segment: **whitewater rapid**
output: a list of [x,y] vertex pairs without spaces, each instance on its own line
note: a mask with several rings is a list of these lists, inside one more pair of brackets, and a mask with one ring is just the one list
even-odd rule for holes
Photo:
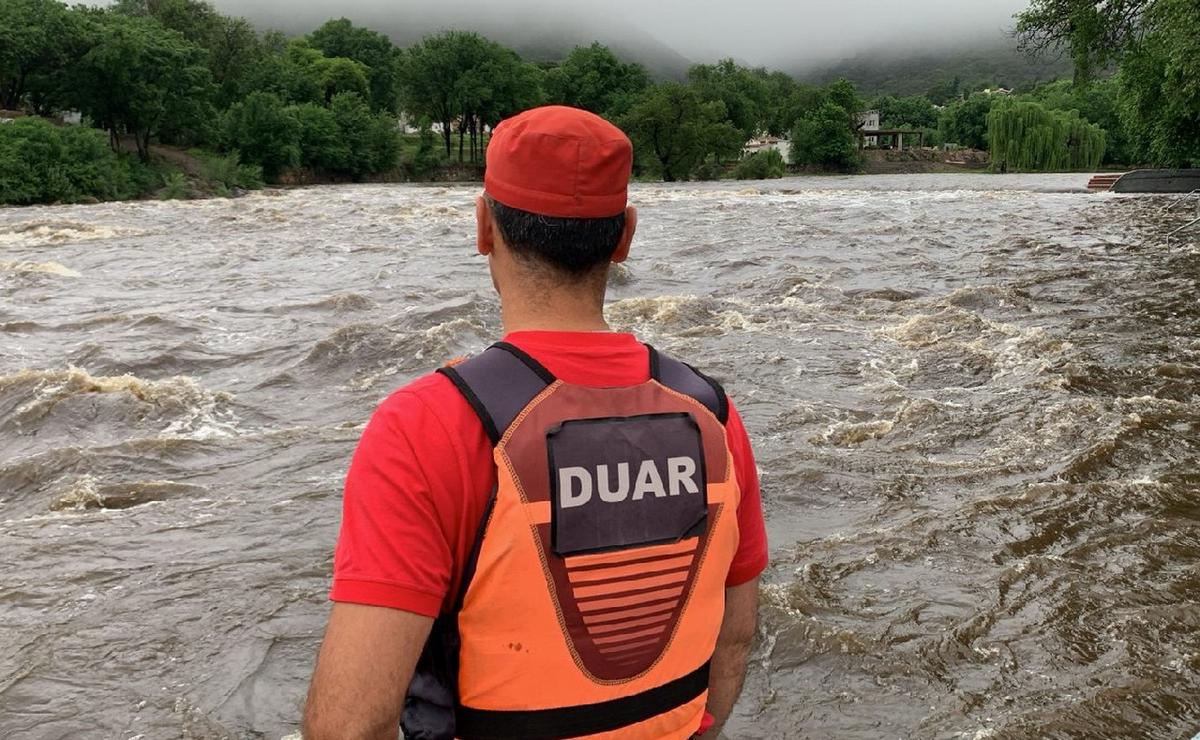
[[[642,224],[631,261],[615,274],[608,320],[722,379],[739,404],[757,450],[773,559],[763,581],[761,637],[728,735],[739,738],[1190,737],[1200,726],[1200,249],[1163,238],[1183,217],[1162,199],[1084,193],[1087,176],[946,176],[799,179],[754,183],[634,187]],[[264,192],[238,199],[0,209],[0,737],[282,737],[293,733],[323,624],[343,474],[363,425],[386,394],[448,359],[483,348],[500,330],[486,265],[472,250],[474,188],[361,185]]]

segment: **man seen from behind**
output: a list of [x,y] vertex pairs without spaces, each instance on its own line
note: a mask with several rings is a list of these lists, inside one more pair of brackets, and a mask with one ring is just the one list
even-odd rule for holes
[[362,437],[346,482],[342,528],[336,551],[331,614],[305,710],[304,739],[396,738],[399,724],[411,740],[575,738],[678,739],[719,734],[740,692],[756,621],[758,579],[768,560],[757,475],[749,440],[736,410],[715,380],[607,325],[602,313],[610,267],[628,257],[638,217],[627,201],[633,149],[623,132],[597,116],[570,108],[546,106],[517,116],[498,126],[488,148],[484,195],[477,202],[477,242],[500,298],[504,339],[473,358],[420,378],[383,402]]

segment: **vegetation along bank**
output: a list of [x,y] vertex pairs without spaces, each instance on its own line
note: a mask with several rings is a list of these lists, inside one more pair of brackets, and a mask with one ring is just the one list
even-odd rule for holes
[[[519,110],[543,103],[571,104],[604,115],[627,131],[636,145],[638,178],[667,180],[780,177],[791,170],[853,172],[881,160],[862,147],[916,147],[972,151],[963,161],[979,162],[987,151],[994,171],[1083,170],[1138,163],[1175,167],[1200,162],[1200,8],[1191,0],[1132,0],[1121,5],[1036,0],[1019,18],[1018,36],[1031,51],[1067,50],[1076,66],[1075,78],[1008,89],[1002,79],[965,84],[958,78],[941,79],[925,94],[862,99],[851,81],[804,85],[785,73],[723,61],[693,66],[681,80],[654,80],[643,66],[621,59],[601,44],[576,48],[556,63],[534,63],[476,33],[449,30],[401,50],[386,36],[343,19],[332,20],[301,38],[263,30],[196,0],[121,0],[109,7],[67,6],[55,0],[4,0],[0,10],[0,203],[12,204],[233,194],[269,183],[477,179],[490,127]],[[863,135],[870,128],[910,131],[898,141]],[[886,164],[894,170],[907,160],[889,156]]]

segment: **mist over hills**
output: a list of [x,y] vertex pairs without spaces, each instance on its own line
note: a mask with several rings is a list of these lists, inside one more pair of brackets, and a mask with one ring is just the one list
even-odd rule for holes
[[[244,16],[261,29],[277,29],[293,35],[308,33],[332,17],[344,16],[388,35],[397,45],[408,46],[433,33],[449,29],[476,31],[516,50],[526,59],[539,62],[560,61],[573,47],[598,41],[612,48],[622,58],[641,63],[658,79],[683,79],[693,63],[710,63],[729,56],[747,64],[761,64],[788,72],[804,82],[823,83],[843,76],[855,83],[866,98],[881,94],[905,95],[926,93],[935,86],[957,77],[965,88],[991,83],[1013,88],[1070,74],[1069,60],[1034,60],[1018,51],[1014,39],[1000,25],[986,25],[959,32],[931,20],[930,35],[943,41],[916,48],[910,34],[900,33],[888,44],[850,38],[838,47],[819,48],[797,42],[787,46],[789,51],[762,52],[764,59],[746,59],[745,48],[717,26],[697,26],[683,51],[661,39],[640,14],[624,13],[616,6],[603,12],[571,2],[541,3],[537,0],[518,0],[504,5],[424,0],[348,0],[334,6],[293,0],[216,0],[215,6],[224,13]],[[678,29],[657,22],[658,32],[679,35]],[[693,23],[704,18],[703,11],[687,21]]]
[[997,36],[969,46],[956,46],[918,51],[897,49],[866,52],[835,62],[801,65],[783,68],[801,81],[823,83],[842,77],[854,82],[862,96],[868,98],[884,94],[900,96],[926,94],[933,88],[956,78],[963,90],[976,89],[982,85],[1018,88],[1071,76],[1073,67],[1068,57],[1034,58],[1018,50],[1012,37]]
[[285,2],[281,0],[265,0],[251,4],[229,0],[218,0],[214,3],[221,12],[245,17],[261,29],[278,29],[293,36],[308,33],[330,19],[345,15],[358,24],[367,26],[388,36],[399,46],[410,46],[425,36],[449,29],[476,31],[515,50],[525,59],[537,62],[560,61],[575,47],[598,41],[610,47],[622,58],[641,63],[657,78],[682,79],[693,61],[645,30],[621,16],[607,17],[576,9],[566,12],[538,12],[530,8],[489,6],[469,9],[451,4],[431,5],[418,4],[405,10],[361,2],[348,7]]

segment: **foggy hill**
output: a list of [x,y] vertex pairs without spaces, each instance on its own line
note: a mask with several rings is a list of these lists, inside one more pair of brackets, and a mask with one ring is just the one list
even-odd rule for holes
[[1070,60],[1053,58],[1035,59],[1019,51],[1013,39],[998,39],[967,47],[928,51],[880,51],[860,54],[837,62],[789,69],[800,80],[818,83],[844,78],[854,82],[863,96],[867,98],[886,94],[902,96],[928,93],[935,86],[957,77],[964,89],[975,89],[982,85],[1018,88],[1071,76],[1072,68]]
[[[342,16],[388,35],[401,47],[409,46],[423,37],[446,29],[473,30],[516,50],[530,62],[559,61],[574,47],[598,41],[611,47],[622,59],[641,63],[658,79],[683,79],[693,62],[713,62],[725,56],[760,64],[794,74],[802,81],[824,82],[844,76],[858,84],[865,98],[884,93],[901,95],[925,93],[938,84],[957,75],[967,88],[986,83],[1012,87],[1069,75],[1069,62],[1032,60],[1016,50],[1014,41],[998,26],[958,30],[942,15],[926,23],[931,31],[941,35],[942,50],[916,51],[866,38],[846,38],[837,47],[801,42],[798,29],[781,24],[756,27],[766,35],[749,46],[735,28],[702,20],[708,13],[692,17],[668,14],[668,23],[660,17],[666,9],[635,0],[624,0],[603,11],[574,1],[513,0],[504,4],[467,0],[346,0],[334,5],[296,0],[215,0],[216,7],[224,13],[245,16],[261,29],[277,29],[292,35],[307,34],[331,18]],[[911,39],[914,35],[895,27],[889,38]],[[769,50],[771,40],[783,42],[783,50]],[[879,24],[873,24],[871,33],[879,35]],[[814,19],[810,11],[803,11],[807,20]],[[802,11],[790,4],[788,13]],[[863,47],[872,51],[854,53]]]
[[372,3],[356,3],[347,7],[271,1],[243,3],[232,0],[218,0],[215,4],[222,12],[244,16],[261,29],[278,29],[293,36],[308,33],[329,19],[344,14],[359,25],[364,25],[387,35],[399,46],[406,47],[426,36],[447,29],[476,31],[515,50],[528,61],[560,61],[575,47],[598,41],[610,47],[624,60],[640,62],[657,78],[682,79],[693,62],[638,26],[621,18],[588,17],[577,10],[566,13],[541,13],[523,9],[505,9],[493,5],[468,11],[452,4],[429,5],[418,2],[401,9],[400,3],[378,8]]

